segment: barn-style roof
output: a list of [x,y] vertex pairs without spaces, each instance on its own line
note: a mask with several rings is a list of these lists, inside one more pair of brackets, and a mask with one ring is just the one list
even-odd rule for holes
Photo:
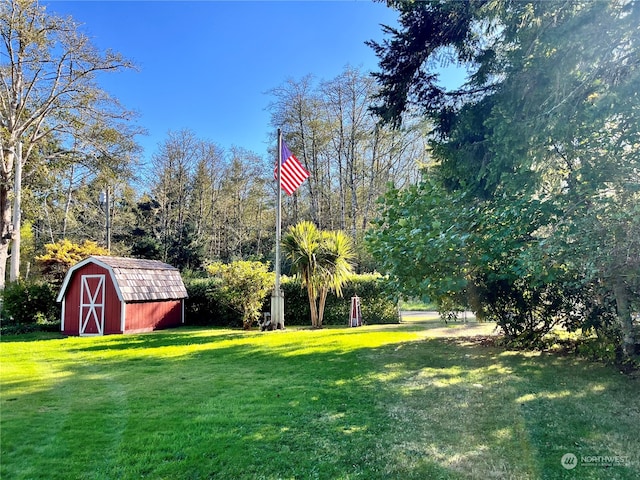
[[61,302],[69,283],[75,271],[90,263],[94,263],[106,269],[110,272],[115,288],[121,301],[131,302],[167,300],[183,299],[188,296],[185,287],[178,269],[166,263],[154,260],[139,259],[107,256],[91,256],[72,267],[67,273],[57,300]]

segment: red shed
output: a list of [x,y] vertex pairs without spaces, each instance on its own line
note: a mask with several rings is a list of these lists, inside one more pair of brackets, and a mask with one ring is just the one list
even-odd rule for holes
[[105,256],[92,256],[69,268],[56,301],[62,302],[62,314],[61,329],[63,334],[81,336],[145,332],[184,324],[184,299],[188,296],[178,269],[161,261]]

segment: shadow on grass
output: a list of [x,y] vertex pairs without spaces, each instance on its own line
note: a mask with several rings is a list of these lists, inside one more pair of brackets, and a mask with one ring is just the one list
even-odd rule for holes
[[[512,352],[480,346],[465,339],[398,340],[374,347],[353,345],[350,340],[392,333],[384,327],[371,332],[364,328],[304,332],[304,339],[291,342],[286,332],[253,333],[192,329],[131,336],[105,337],[105,343],[79,341],[67,347],[72,360],[64,363],[65,374],[32,393],[11,395],[11,402],[3,401],[2,478],[134,478],[142,475],[158,478],[385,478],[573,478],[560,464],[561,455],[625,455],[636,463],[640,445],[635,433],[638,412],[627,419],[618,416],[637,400],[638,384],[617,376],[613,370],[571,358]],[[171,357],[143,358],[101,355],[110,352],[195,345],[205,347]],[[616,478],[637,478],[637,463],[612,470]],[[604,471],[582,468],[579,478],[598,478]],[[64,458],[64,468],[50,468]]]
[[59,340],[63,339],[67,337],[58,332],[51,332],[39,331],[30,333],[14,335],[0,335],[0,344],[5,343],[17,343],[15,342],[25,343],[37,341],[54,340]]
[[[274,354],[280,351],[289,351],[299,349],[300,344],[283,340],[290,333],[303,332],[308,335],[307,340],[313,343],[332,345],[326,338],[336,339],[340,337],[359,337],[363,334],[374,332],[412,332],[426,329],[418,325],[405,327],[397,325],[378,325],[370,327],[352,328],[337,326],[333,326],[321,329],[291,328],[281,331],[269,331],[261,332],[257,330],[246,331],[241,329],[233,330],[226,328],[183,327],[139,334],[111,335],[87,340],[86,344],[81,343],[83,339],[79,337],[59,337],[58,339],[68,338],[76,339],[76,343],[68,350],[77,352],[124,351],[135,349],[148,349],[200,345],[209,345],[214,346],[221,343],[238,341],[246,346],[253,345],[257,348],[266,343]],[[263,341],[270,337],[280,339],[272,343]],[[318,334],[321,338],[313,338]]]

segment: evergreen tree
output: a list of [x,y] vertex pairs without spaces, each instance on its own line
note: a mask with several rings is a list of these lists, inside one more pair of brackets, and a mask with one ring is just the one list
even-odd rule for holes
[[[631,305],[638,305],[639,260],[637,236],[631,234],[638,225],[638,160],[640,99],[637,90],[640,72],[640,6],[635,2],[501,2],[393,2],[400,12],[400,30],[386,29],[392,38],[373,46],[380,58],[380,103],[375,110],[387,121],[399,125],[405,112],[415,108],[434,122],[432,150],[436,164],[420,188],[390,194],[371,240],[379,259],[401,284],[417,286],[442,300],[466,295],[480,301],[477,311],[492,314],[514,336],[544,334],[559,318],[568,326],[577,326],[573,318],[579,312],[585,327],[595,288],[616,299],[617,326],[622,335],[620,346],[626,358],[632,355],[635,340],[631,318]],[[438,83],[437,67],[442,60],[456,62],[470,69],[467,84],[450,91]],[[426,265],[412,271],[404,264],[417,258]],[[406,219],[396,230],[393,220]]]

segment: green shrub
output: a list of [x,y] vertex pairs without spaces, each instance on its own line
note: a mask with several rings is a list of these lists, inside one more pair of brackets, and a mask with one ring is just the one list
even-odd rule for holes
[[45,282],[24,282],[20,281],[7,284],[2,294],[2,312],[1,316],[2,328],[2,333],[6,334],[13,333],[26,333],[38,330],[60,330],[60,307],[56,300],[56,292],[53,286]]
[[226,264],[217,261],[207,267],[207,272],[220,280],[218,291],[225,305],[241,314],[244,329],[250,329],[259,318],[264,300],[268,293],[274,289],[274,273],[268,271],[268,264],[256,261],[245,261],[239,260]]
[[[347,326],[350,312],[351,297],[357,294],[361,299],[361,310],[364,324],[384,324],[399,323],[400,319],[397,302],[389,296],[384,278],[378,275],[366,274],[362,275],[353,275],[343,287],[343,297],[339,298],[330,292],[327,298],[323,324],[328,325],[342,325]],[[186,279],[185,283],[189,297],[185,303],[186,324],[194,325],[242,328],[242,315],[228,305],[220,289],[223,280],[216,278],[206,279]],[[303,289],[299,281],[293,278],[283,277],[281,285],[285,298],[285,325],[298,326],[311,326],[309,304],[306,289]],[[263,300],[262,312],[270,312],[270,291]]]
[[221,281],[216,278],[207,278],[203,279],[191,279],[185,280],[185,285],[188,294],[188,298],[185,302],[185,322],[190,325],[230,327],[235,328],[242,326],[242,319],[239,313],[232,310],[224,301],[219,289]]
[[[338,297],[332,293],[328,295],[324,314],[323,325],[348,325],[352,297],[356,295],[361,298],[361,311],[364,324],[380,324],[399,323],[400,319],[396,300],[389,298],[384,278],[378,275],[370,274],[353,275],[343,287],[343,297]],[[282,284],[285,298],[285,325],[311,325],[309,303],[306,290],[302,288],[299,280],[284,277]]]

